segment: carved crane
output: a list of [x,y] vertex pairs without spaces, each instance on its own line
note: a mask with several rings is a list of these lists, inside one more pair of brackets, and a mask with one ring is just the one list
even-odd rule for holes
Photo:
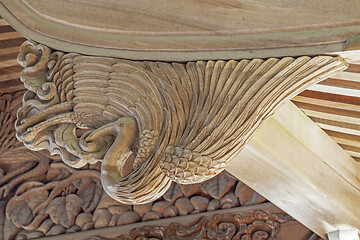
[[29,148],[35,150],[47,148],[53,153],[59,153],[68,165],[80,168],[87,163],[102,161],[101,177],[105,191],[115,199],[124,203],[139,204],[153,201],[164,193],[173,181],[184,184],[189,184],[204,181],[220,173],[232,157],[239,152],[264,121],[269,118],[280,104],[288,100],[311,85],[345,69],[347,64],[339,57],[325,56],[292,58],[292,57],[231,61],[202,61],[183,63],[177,63],[129,61],[112,58],[87,56],[71,53],[54,52],[42,45],[27,41],[22,46],[18,61],[24,68],[21,79],[29,90],[24,97],[23,108],[19,111],[16,126],[18,138]]

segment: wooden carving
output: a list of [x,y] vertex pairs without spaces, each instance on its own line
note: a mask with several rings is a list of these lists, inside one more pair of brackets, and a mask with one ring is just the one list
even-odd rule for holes
[[[271,214],[264,210],[257,210],[239,214],[217,214],[207,217],[203,217],[194,224],[190,226],[186,226],[176,223],[174,223],[166,227],[161,226],[155,227],[146,227],[131,230],[129,234],[124,234],[112,239],[124,240],[145,239],[170,239],[174,240],[187,239],[242,239],[246,240],[255,239],[267,239],[271,240],[280,239],[276,236],[280,229],[280,225],[292,219],[289,215]],[[110,240],[109,238],[99,237],[92,237],[91,240]]]
[[14,128],[16,117],[16,112],[21,105],[23,95],[26,91],[19,91],[12,94],[4,94],[0,92],[0,200],[9,196],[16,186],[24,181],[35,178],[37,178],[46,172],[49,164],[49,159],[41,153],[37,152],[31,152],[16,140],[16,136]]
[[[0,222],[0,239],[13,239],[13,236],[17,239],[29,239],[66,233],[77,232],[124,225],[179,216],[194,215],[201,213],[238,207],[255,205],[267,201],[263,198],[258,198],[259,194],[255,192],[250,196],[246,196],[236,190],[229,188],[224,192],[224,196],[214,198],[206,193],[214,195],[218,190],[208,188],[204,183],[199,186],[173,184],[163,197],[154,202],[142,205],[124,205],[112,199],[103,191],[100,181],[100,172],[96,169],[74,169],[61,162],[53,161],[45,173],[39,172],[37,179],[26,179],[18,185],[11,197],[6,203],[3,209],[5,224]],[[238,186],[243,186],[243,183],[222,173],[206,182],[213,186],[216,182],[225,180],[232,181]],[[240,205],[241,199],[245,197],[249,200]],[[173,195],[174,189],[179,189],[179,194]],[[2,226],[6,228],[4,234],[1,233]],[[90,166],[97,168],[98,164]],[[266,202],[263,206],[269,205]],[[32,153],[28,149],[28,154]]]
[[29,90],[24,97],[23,106],[18,113],[18,119],[16,123],[17,138],[32,150],[48,149],[51,153],[59,153],[65,163],[76,168],[102,161],[101,180],[105,191],[113,198],[124,203],[138,204],[150,202],[161,196],[169,187],[172,181],[184,184],[197,183],[211,178],[223,171],[227,163],[244,145],[266,119],[270,117],[277,107],[309,86],[330,76],[346,68],[346,64],[340,57],[326,56],[291,58],[293,57],[262,59],[176,63],[129,61],[115,58],[85,56],[73,53],[54,52],[45,46],[27,40],[21,47],[18,61],[25,68],[22,72],[21,79]]

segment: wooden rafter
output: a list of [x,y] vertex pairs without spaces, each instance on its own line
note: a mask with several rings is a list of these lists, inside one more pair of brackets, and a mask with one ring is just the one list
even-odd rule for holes
[[18,64],[16,60],[19,50],[20,45],[25,39],[22,35],[16,32],[5,20],[0,17],[0,92],[13,92],[25,89],[22,83],[19,78],[22,68]]
[[358,162],[360,162],[360,64],[356,64],[352,63],[347,70],[321,82],[297,96],[292,100],[300,109],[316,123]]
[[360,171],[359,164],[352,158],[313,122],[294,105],[290,103],[283,106],[262,126],[245,147],[230,163],[227,170],[289,214],[319,235],[325,237],[328,232],[332,232],[337,230],[360,229]]

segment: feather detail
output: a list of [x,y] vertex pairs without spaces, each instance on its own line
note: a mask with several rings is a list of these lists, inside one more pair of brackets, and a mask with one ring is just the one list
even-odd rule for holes
[[[61,99],[71,98],[74,104],[75,116],[82,116],[81,125],[93,128],[97,128],[125,116],[134,117],[137,123],[139,134],[136,146],[138,146],[135,164],[139,169],[146,165],[160,163],[160,167],[167,177],[180,183],[190,183],[203,181],[221,172],[226,163],[250,138],[255,131],[274,111],[281,103],[309,85],[319,80],[322,75],[327,76],[343,64],[339,59],[328,57],[270,58],[266,60],[261,59],[234,61],[203,61],[183,63],[145,62],[135,62],[123,60],[72,55],[64,55],[58,71],[55,75],[58,91],[63,92]],[[152,173],[155,181],[163,179],[155,169]],[[118,189],[129,191],[123,180]],[[146,185],[139,177],[138,187]]]

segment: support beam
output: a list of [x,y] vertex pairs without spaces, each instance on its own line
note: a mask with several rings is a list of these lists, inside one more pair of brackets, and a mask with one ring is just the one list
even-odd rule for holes
[[328,236],[329,240],[359,240],[359,234],[357,230],[355,229],[351,230],[349,230],[337,231],[329,233]]
[[322,237],[324,238],[328,232],[340,230],[360,229],[360,175],[359,164],[353,159],[313,122],[292,103],[288,103],[280,108],[257,132],[241,152],[235,156],[226,169],[236,177],[271,201],[276,205]]

